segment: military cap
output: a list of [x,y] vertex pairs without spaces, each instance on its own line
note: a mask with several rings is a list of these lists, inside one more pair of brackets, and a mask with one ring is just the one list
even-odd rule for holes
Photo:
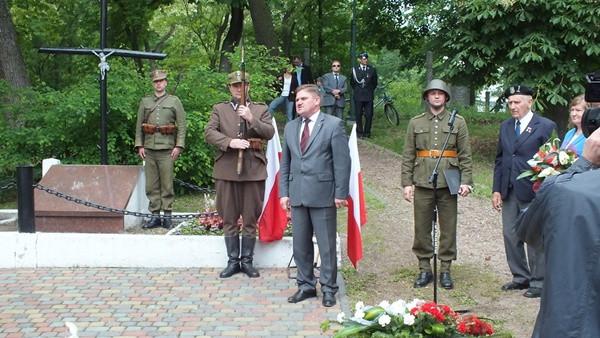
[[156,81],[162,80],[167,78],[167,74],[166,71],[162,70],[154,70],[153,72],[152,70],[151,77],[153,82]]
[[243,79],[247,84],[249,81],[249,73],[245,72],[242,80],[242,72],[240,71],[236,71],[231,73],[228,75],[228,84],[233,84],[243,82]]
[[359,54],[359,58],[368,58],[368,53],[365,51],[364,51]]
[[515,85],[510,87],[509,87],[505,90],[504,95],[507,98],[513,95],[524,95],[533,96],[535,91],[531,88],[523,85]]

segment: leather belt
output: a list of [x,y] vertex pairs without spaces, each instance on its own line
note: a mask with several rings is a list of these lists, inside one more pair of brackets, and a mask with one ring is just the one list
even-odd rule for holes
[[418,150],[416,153],[417,157],[425,157],[436,158],[442,156],[440,157],[455,158],[457,157],[457,151],[453,150],[446,150],[442,152],[440,150],[432,149],[430,150]]

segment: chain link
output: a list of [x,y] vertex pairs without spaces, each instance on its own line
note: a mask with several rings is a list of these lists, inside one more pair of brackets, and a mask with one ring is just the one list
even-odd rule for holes
[[199,191],[199,192],[212,194],[216,192],[215,191],[213,188],[203,187],[198,186],[191,183],[188,183],[176,178],[174,178],[174,181],[182,186],[183,186],[192,190]]
[[188,214],[166,216],[147,213],[136,212],[132,211],[104,206],[90,201],[84,200],[39,184],[34,184],[33,187],[45,192],[74,203],[101,210],[124,215],[149,218],[150,217],[158,217],[161,219],[189,219],[206,217],[210,217],[218,215],[217,212],[211,212]]

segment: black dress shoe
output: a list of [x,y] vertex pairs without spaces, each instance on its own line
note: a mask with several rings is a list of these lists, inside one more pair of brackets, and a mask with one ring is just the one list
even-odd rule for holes
[[297,303],[302,301],[306,299],[316,297],[316,290],[306,290],[298,289],[292,296],[288,297],[288,302],[291,303]]
[[416,279],[414,283],[414,288],[420,288],[424,287],[430,283],[431,283],[433,279],[433,275],[432,272],[420,272]]
[[331,307],[335,305],[336,305],[336,301],[335,294],[332,292],[324,292],[322,302],[323,306],[327,307]]
[[451,277],[450,272],[441,272],[440,275],[439,279],[441,287],[445,289],[453,289],[453,281]]
[[537,298],[541,297],[542,289],[537,287],[530,287],[523,295],[524,297],[531,298]]
[[161,220],[159,217],[153,216],[149,221],[142,226],[143,229],[148,229],[158,227],[162,226],[161,225]]
[[526,289],[529,287],[529,283],[521,283],[511,282],[513,281],[510,282],[505,284],[500,288],[504,291],[515,290],[521,290]]

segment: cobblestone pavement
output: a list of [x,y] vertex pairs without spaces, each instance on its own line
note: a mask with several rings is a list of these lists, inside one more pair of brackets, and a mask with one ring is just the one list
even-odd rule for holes
[[338,294],[338,304],[330,309],[321,306],[321,298],[313,298],[297,304],[289,304],[286,298],[296,291],[294,280],[288,278],[286,269],[261,269],[261,278],[250,279],[240,274],[228,279],[218,279],[218,269],[157,269],[135,268],[39,268],[35,269],[0,269],[0,338],[19,337],[68,337],[65,321],[74,322],[79,330],[79,337],[323,337],[332,332],[323,333],[320,329],[321,322],[326,319],[334,320],[341,309],[340,304],[344,302],[343,287]]

